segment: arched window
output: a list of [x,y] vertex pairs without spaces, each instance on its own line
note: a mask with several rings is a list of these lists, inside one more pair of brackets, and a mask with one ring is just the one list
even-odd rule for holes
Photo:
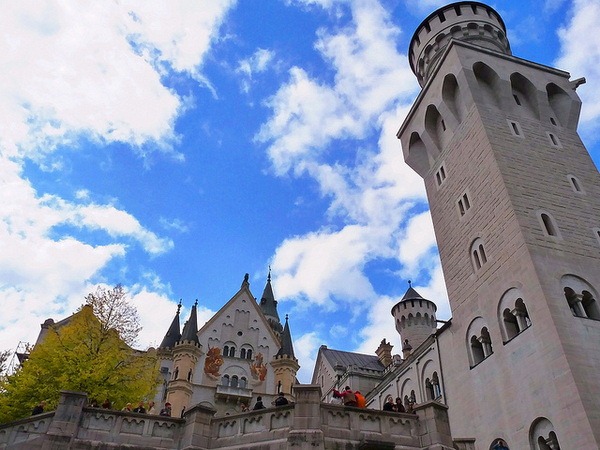
[[487,257],[486,253],[482,239],[478,238],[478,239],[474,240],[471,246],[470,252],[472,261],[475,271],[477,271],[482,268],[482,267],[487,261]]
[[235,388],[238,387],[238,382],[239,380],[237,375],[233,375],[231,378],[231,387]]
[[471,367],[472,369],[474,367],[490,356],[493,352],[492,343],[490,335],[487,326],[482,318],[480,317],[474,319],[469,326],[467,333],[468,350]]
[[222,376],[221,381],[221,385],[224,386],[229,386],[230,384],[230,379],[229,375],[226,374]]
[[432,378],[431,382],[433,386],[434,394],[434,399],[439,399],[442,395],[441,388],[437,372],[434,372]]
[[600,311],[594,296],[590,291],[584,290],[580,294],[570,287],[565,287],[564,289],[565,297],[574,316],[588,318],[596,320],[600,320]]
[[435,397],[433,386],[429,378],[427,378],[425,382],[425,386],[426,390],[427,400],[433,400]]
[[252,349],[248,349],[246,353],[246,359],[247,359],[251,360],[252,358]]
[[542,417],[535,420],[530,428],[530,432],[529,436],[530,444],[532,450],[560,450],[560,447],[557,436],[554,430],[553,425],[548,419]]
[[245,359],[246,357],[246,349],[242,348],[240,351],[240,358]]
[[191,381],[193,376],[193,372],[192,369],[189,369],[187,377],[187,381]]
[[528,311],[522,298],[521,292],[515,288],[511,288],[501,298],[498,309],[501,332],[503,337],[503,342],[506,343],[522,332],[530,326],[531,322]]
[[505,440],[500,438],[496,439],[494,439],[494,440],[490,446],[489,450],[510,450]]
[[177,380],[179,375],[179,371],[178,367],[176,367],[173,375],[173,380]]
[[223,349],[223,355],[225,356],[229,356],[229,346],[227,345],[225,345]]
[[241,377],[239,381],[239,387],[242,388],[246,388],[247,385],[247,381],[246,377]]
[[547,235],[552,236],[557,236],[558,232],[553,220],[552,219],[548,214],[542,213],[540,217],[544,226],[544,230]]
[[236,351],[235,347],[231,346],[233,347],[230,347],[229,352],[229,356],[231,357],[235,357],[235,349]]

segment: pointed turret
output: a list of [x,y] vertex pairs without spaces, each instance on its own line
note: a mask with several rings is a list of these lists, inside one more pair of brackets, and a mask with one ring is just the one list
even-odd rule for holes
[[183,342],[188,341],[198,345],[200,345],[197,334],[198,329],[197,322],[197,308],[198,302],[197,299],[192,307],[189,319],[185,324],[181,336],[180,341]]
[[391,312],[395,319],[396,327],[402,338],[404,352],[407,344],[416,349],[422,343],[436,330],[437,323],[435,314],[437,309],[435,303],[422,297],[412,286],[409,279],[409,287],[406,292],[401,301],[393,307]]
[[276,388],[278,393],[285,393],[292,394],[292,386],[297,383],[296,375],[300,367],[294,353],[290,329],[288,321],[288,317],[286,314],[285,321],[285,325],[281,334],[281,346],[270,365],[274,368]]
[[271,284],[271,272],[269,267],[269,271],[266,285],[263,292],[260,302],[260,306],[262,311],[275,333],[279,336],[283,330],[277,310],[277,302],[274,297],[273,290]]
[[283,356],[287,356],[295,360],[295,358],[292,340],[288,322],[288,316],[286,313],[285,321],[285,325],[283,331],[281,335],[281,347],[275,357]]
[[181,299],[178,305],[176,314],[166,334],[159,347],[159,349],[173,348],[178,341],[181,337],[180,328],[180,319],[179,317],[182,304]]
[[189,318],[184,325],[180,338],[173,348],[172,357],[173,359],[171,375],[171,379],[168,384],[166,394],[166,401],[172,404],[172,409],[178,418],[190,405],[193,392],[194,379],[197,366],[199,360],[202,355],[202,347],[198,339],[197,312],[198,301],[192,306]]

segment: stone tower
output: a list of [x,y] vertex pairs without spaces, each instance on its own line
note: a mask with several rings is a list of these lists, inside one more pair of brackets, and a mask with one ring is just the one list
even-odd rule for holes
[[294,354],[293,345],[288,320],[288,316],[286,315],[284,327],[281,336],[281,346],[274,358],[270,363],[274,370],[276,389],[277,393],[292,394],[292,386],[297,383],[296,374],[300,367],[297,359]]
[[423,88],[398,133],[406,162],[424,179],[452,310],[451,351],[441,355],[450,407],[449,419],[453,436],[475,436],[477,448],[488,448],[498,437],[507,440],[514,449],[600,448],[600,311],[597,304],[600,285],[600,176],[576,131],[581,103],[575,90],[584,80],[572,80],[567,72],[512,56],[503,21],[495,10],[480,3],[467,1],[444,6],[427,17],[414,33],[409,49],[410,65]]
[[436,329],[436,314],[437,307],[432,301],[425,299],[411,287],[409,287],[402,299],[392,308],[391,312],[395,320],[396,330],[400,333],[403,345],[403,350],[409,347],[411,349],[416,348],[428,338]]
[[166,392],[166,401],[172,404],[172,416],[179,417],[184,409],[194,405],[190,404],[192,398],[194,378],[197,363],[202,354],[201,346],[198,339],[197,332],[198,328],[197,323],[197,306],[198,302],[196,301],[192,308],[189,320],[185,324],[179,340],[174,344],[172,354],[173,361],[172,378],[168,384]]

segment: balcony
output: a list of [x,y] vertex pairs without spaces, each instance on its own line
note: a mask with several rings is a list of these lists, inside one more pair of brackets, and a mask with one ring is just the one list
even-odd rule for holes
[[252,397],[252,390],[244,387],[236,386],[224,385],[220,384],[216,386],[216,390],[215,397],[232,401],[241,401],[245,400],[248,404]]

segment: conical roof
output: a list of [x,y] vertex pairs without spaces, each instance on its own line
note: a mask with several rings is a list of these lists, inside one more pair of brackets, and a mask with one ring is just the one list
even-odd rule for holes
[[287,356],[291,358],[295,359],[291,334],[288,322],[288,316],[286,315],[285,319],[285,323],[283,331],[281,335],[281,347],[276,355],[277,356]]
[[260,302],[260,306],[265,316],[274,318],[277,322],[281,323],[279,317],[277,310],[277,302],[274,297],[273,290],[271,284],[271,275],[269,269],[269,272],[266,285],[263,292]]
[[424,299],[410,284],[408,289],[404,295],[401,301],[410,300]]
[[176,314],[164,338],[159,347],[160,348],[172,348],[179,340],[181,336],[180,329],[180,321],[179,317],[181,306],[181,299],[178,305]]
[[180,341],[188,341],[193,342],[200,345],[197,334],[198,329],[197,322],[197,308],[198,302],[197,299],[192,308],[189,319],[185,324],[182,332]]

